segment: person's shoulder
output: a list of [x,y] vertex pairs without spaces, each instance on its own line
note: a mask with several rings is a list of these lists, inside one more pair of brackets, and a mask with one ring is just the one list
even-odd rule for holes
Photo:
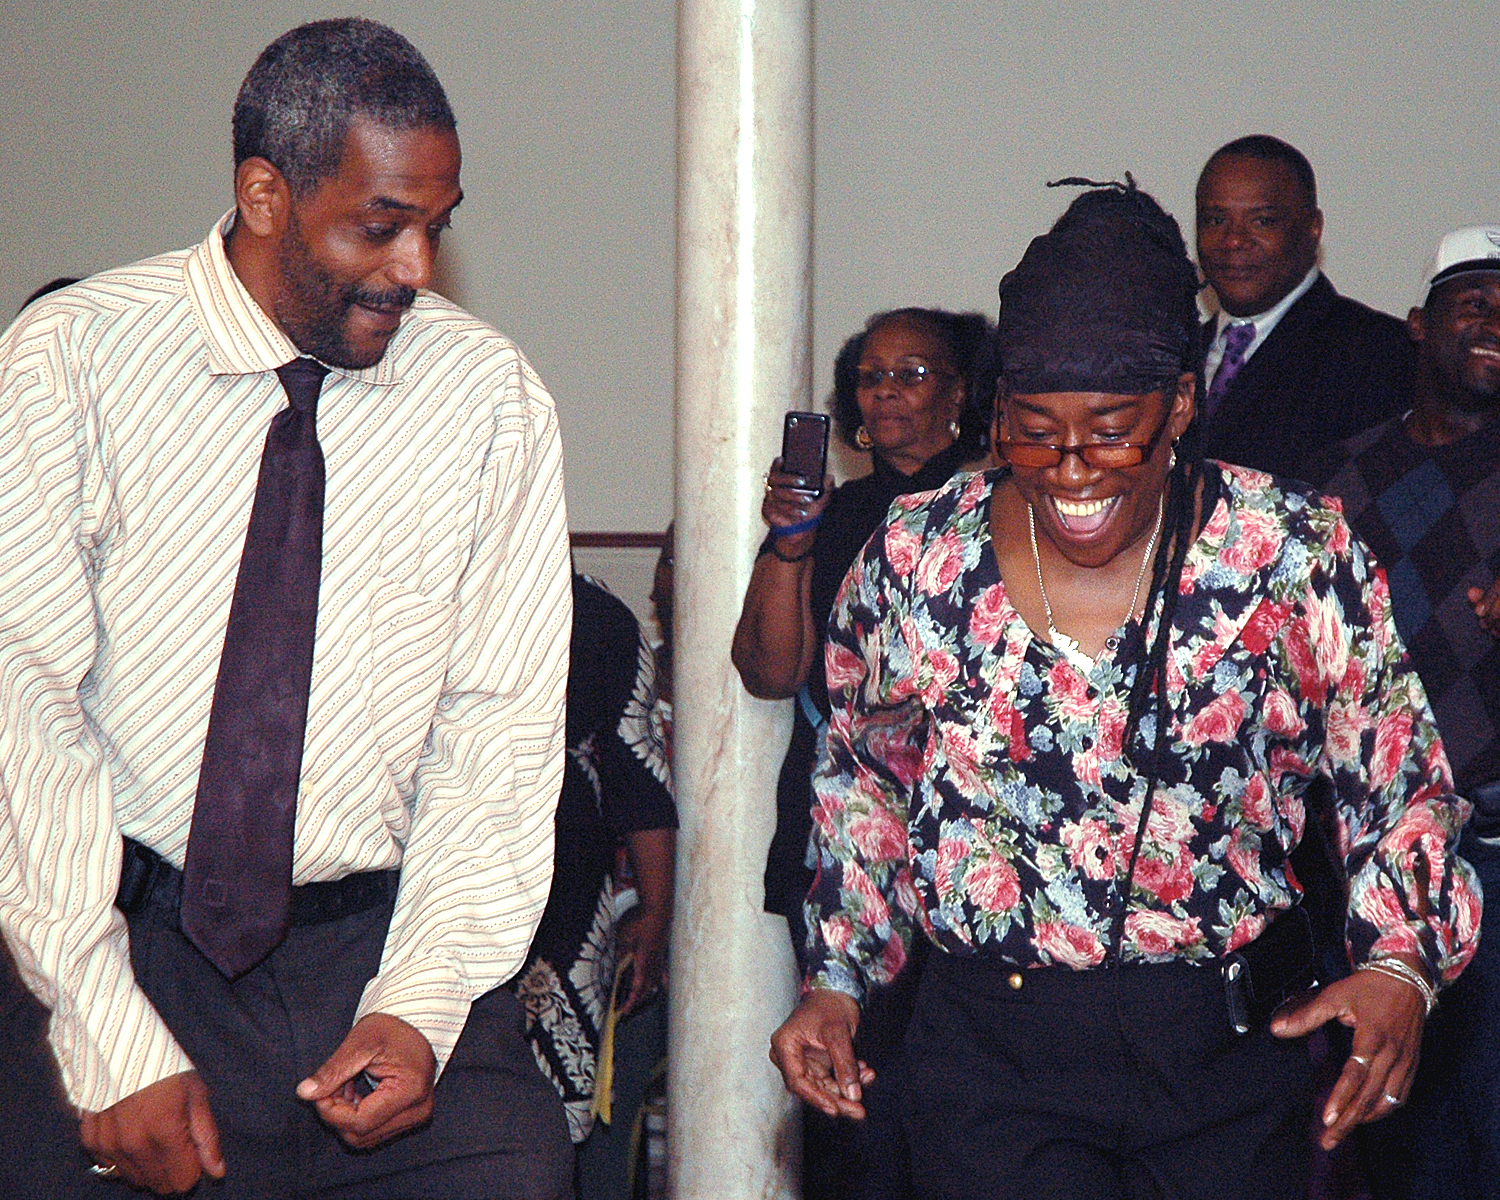
[[972,511],[989,492],[998,476],[997,471],[958,471],[942,484],[932,490],[899,495],[891,502],[887,516],[887,525],[901,524],[912,529],[923,529],[930,533],[957,517]]
[[1323,276],[1322,281],[1327,282],[1329,293],[1326,318],[1328,322],[1404,349],[1410,344],[1405,322],[1398,317],[1376,309],[1341,293]]
[[913,576],[920,562],[941,542],[940,553],[946,555],[960,546],[982,542],[987,532],[988,498],[1004,470],[959,472],[933,491],[910,493],[896,497],[889,507],[885,520],[867,543],[863,558],[877,573],[902,578]]
[[530,365],[521,349],[507,336],[491,324],[437,293],[419,292],[397,338],[393,340],[388,352],[400,360],[437,354],[458,357],[475,369],[499,371],[531,371]]
[[1332,560],[1347,557],[1354,539],[1340,498],[1302,481],[1231,464],[1219,463],[1227,509],[1238,531],[1251,531],[1258,537],[1269,537],[1279,544],[1276,554],[1266,557],[1280,590],[1294,592],[1316,562],[1328,567]]
[[514,342],[489,323],[469,312],[454,302],[436,293],[423,291],[418,293],[396,339],[392,341],[389,352],[395,354],[415,354],[430,353],[435,349],[450,353],[465,353],[506,362],[524,357]]
[[1404,438],[1401,418],[1397,415],[1316,452],[1306,459],[1301,469],[1302,476],[1317,488],[1338,493],[1338,488],[1333,484],[1350,464],[1356,462],[1371,452],[1379,452],[1395,440]]
[[627,604],[612,593],[604,583],[594,577],[575,571],[572,578],[575,626],[585,625],[611,629],[632,639],[638,634],[639,623]]
[[546,409],[554,407],[549,391],[520,348],[494,326],[434,292],[420,292],[386,352],[398,376],[442,381],[439,390],[458,397],[484,393],[502,407],[509,403]]
[[79,341],[113,324],[138,332],[142,323],[150,320],[151,311],[187,301],[184,265],[192,250],[178,250],[102,271],[49,294],[26,306],[10,327],[12,343],[35,336],[60,337],[66,342]]

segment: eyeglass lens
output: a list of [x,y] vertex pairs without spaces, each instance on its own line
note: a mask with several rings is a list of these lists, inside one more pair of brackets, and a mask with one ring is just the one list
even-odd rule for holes
[[1069,447],[1041,444],[1001,442],[1006,459],[1013,465],[1028,468],[1048,468],[1058,466],[1066,454],[1076,454],[1090,467],[1097,469],[1116,469],[1139,465],[1144,459],[1147,447],[1135,444],[1087,444]]
[[862,388],[876,388],[887,377],[891,378],[898,386],[906,388],[916,387],[935,374],[930,367],[918,364],[905,364],[888,369],[862,368],[857,373],[857,384]]

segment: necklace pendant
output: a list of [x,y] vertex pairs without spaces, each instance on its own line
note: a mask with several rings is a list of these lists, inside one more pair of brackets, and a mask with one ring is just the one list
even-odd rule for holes
[[1072,665],[1082,673],[1087,675],[1093,671],[1096,665],[1095,661],[1084,653],[1076,640],[1058,630],[1055,626],[1049,624],[1048,631],[1049,640],[1055,649]]

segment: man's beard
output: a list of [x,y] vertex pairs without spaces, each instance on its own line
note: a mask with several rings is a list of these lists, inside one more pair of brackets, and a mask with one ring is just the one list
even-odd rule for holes
[[364,369],[377,363],[384,354],[385,344],[373,353],[357,352],[349,344],[345,331],[349,314],[355,303],[375,308],[409,308],[417,296],[414,288],[398,287],[382,292],[365,289],[355,282],[340,285],[330,273],[314,260],[293,214],[283,239],[280,267],[281,287],[273,316],[301,352],[331,366],[347,369]]

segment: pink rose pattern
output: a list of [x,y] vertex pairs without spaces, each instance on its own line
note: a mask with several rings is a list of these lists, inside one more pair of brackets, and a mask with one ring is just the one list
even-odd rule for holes
[[862,995],[870,984],[888,982],[919,932],[952,954],[980,954],[1027,966],[1096,967],[1114,950],[1125,961],[1211,960],[1246,943],[1298,896],[1286,859],[1304,829],[1303,795],[1315,774],[1333,779],[1339,840],[1351,880],[1349,953],[1357,963],[1376,949],[1416,952],[1434,975],[1450,980],[1474,952],[1480,904],[1471,868],[1452,852],[1469,806],[1456,796],[1425,696],[1392,624],[1386,580],[1335,504],[1259,473],[1223,466],[1219,498],[1188,557],[1168,672],[1169,720],[1161,775],[1126,906],[1122,946],[1111,946],[1113,917],[1141,814],[1144,786],[1121,745],[1127,693],[1153,629],[1126,628],[1086,675],[1036,638],[1010,605],[989,543],[990,495],[1004,474],[958,475],[947,487],[897,506],[849,573],[830,625],[826,659],[834,711],[815,783],[814,834],[821,864],[807,904],[815,945],[809,983]]

